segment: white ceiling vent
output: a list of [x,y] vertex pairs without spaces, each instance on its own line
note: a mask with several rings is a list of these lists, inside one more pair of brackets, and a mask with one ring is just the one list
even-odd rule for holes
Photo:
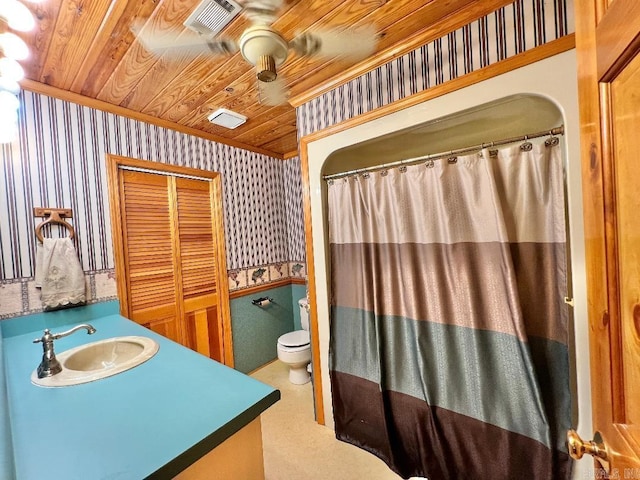
[[201,34],[208,36],[212,36],[218,33],[240,12],[242,8],[239,4],[232,0],[204,0],[193,12],[184,23],[184,26]]
[[222,108],[220,108],[208,116],[208,120],[212,123],[218,125],[231,129],[233,129],[245,123],[247,119],[247,117],[232,111]]

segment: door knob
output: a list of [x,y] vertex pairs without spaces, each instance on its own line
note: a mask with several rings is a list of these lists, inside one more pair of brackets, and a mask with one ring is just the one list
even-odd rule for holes
[[610,461],[604,441],[600,432],[595,432],[593,440],[586,442],[582,440],[575,430],[572,429],[567,431],[567,447],[570,455],[573,459],[578,460],[582,458],[586,454],[593,456],[601,465],[608,475],[610,472]]

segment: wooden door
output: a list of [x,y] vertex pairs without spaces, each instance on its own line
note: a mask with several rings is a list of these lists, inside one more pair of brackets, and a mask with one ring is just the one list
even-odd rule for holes
[[119,284],[119,295],[121,312],[126,312],[125,316],[179,343],[184,344],[184,335],[182,331],[174,281],[173,240],[171,234],[170,202],[168,193],[169,177],[131,171],[121,171],[119,178],[119,201],[122,238],[123,273],[118,272]]
[[600,458],[611,478],[640,479],[640,216],[640,71],[640,2],[636,0],[576,0],[576,39],[578,66],[585,229],[588,285],[588,307],[590,327],[591,374],[594,428],[602,436],[579,448],[578,455],[584,450]]
[[121,314],[185,346],[233,367],[233,357],[222,216],[222,207],[219,174],[180,167],[167,166],[109,155],[109,182],[116,271]]
[[214,218],[212,218],[214,195],[212,183],[199,180],[175,178],[176,205],[175,226],[176,233],[176,250],[178,258],[176,276],[182,300],[185,323],[185,344],[205,355],[218,360],[222,357],[223,343],[223,332],[219,327],[222,312],[220,298],[225,299],[226,295],[219,295],[221,286],[218,282],[216,271],[218,271],[216,246],[218,242],[215,237]]

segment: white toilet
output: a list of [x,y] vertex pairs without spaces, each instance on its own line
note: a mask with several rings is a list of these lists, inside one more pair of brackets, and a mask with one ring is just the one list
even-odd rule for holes
[[307,367],[311,360],[311,351],[309,331],[309,319],[307,298],[299,299],[301,323],[303,329],[290,332],[279,337],[277,344],[277,354],[280,361],[290,366],[289,379],[292,384],[304,384],[310,381],[310,376]]

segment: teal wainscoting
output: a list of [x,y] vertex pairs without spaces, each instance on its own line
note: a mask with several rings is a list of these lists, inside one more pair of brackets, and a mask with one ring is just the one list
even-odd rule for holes
[[[235,369],[245,373],[251,372],[277,358],[277,340],[279,336],[290,331],[294,330],[294,315],[292,291],[292,285],[283,286],[235,298],[230,301]],[[273,299],[272,303],[264,307],[259,307],[252,304],[253,300],[261,297],[268,297]]]

